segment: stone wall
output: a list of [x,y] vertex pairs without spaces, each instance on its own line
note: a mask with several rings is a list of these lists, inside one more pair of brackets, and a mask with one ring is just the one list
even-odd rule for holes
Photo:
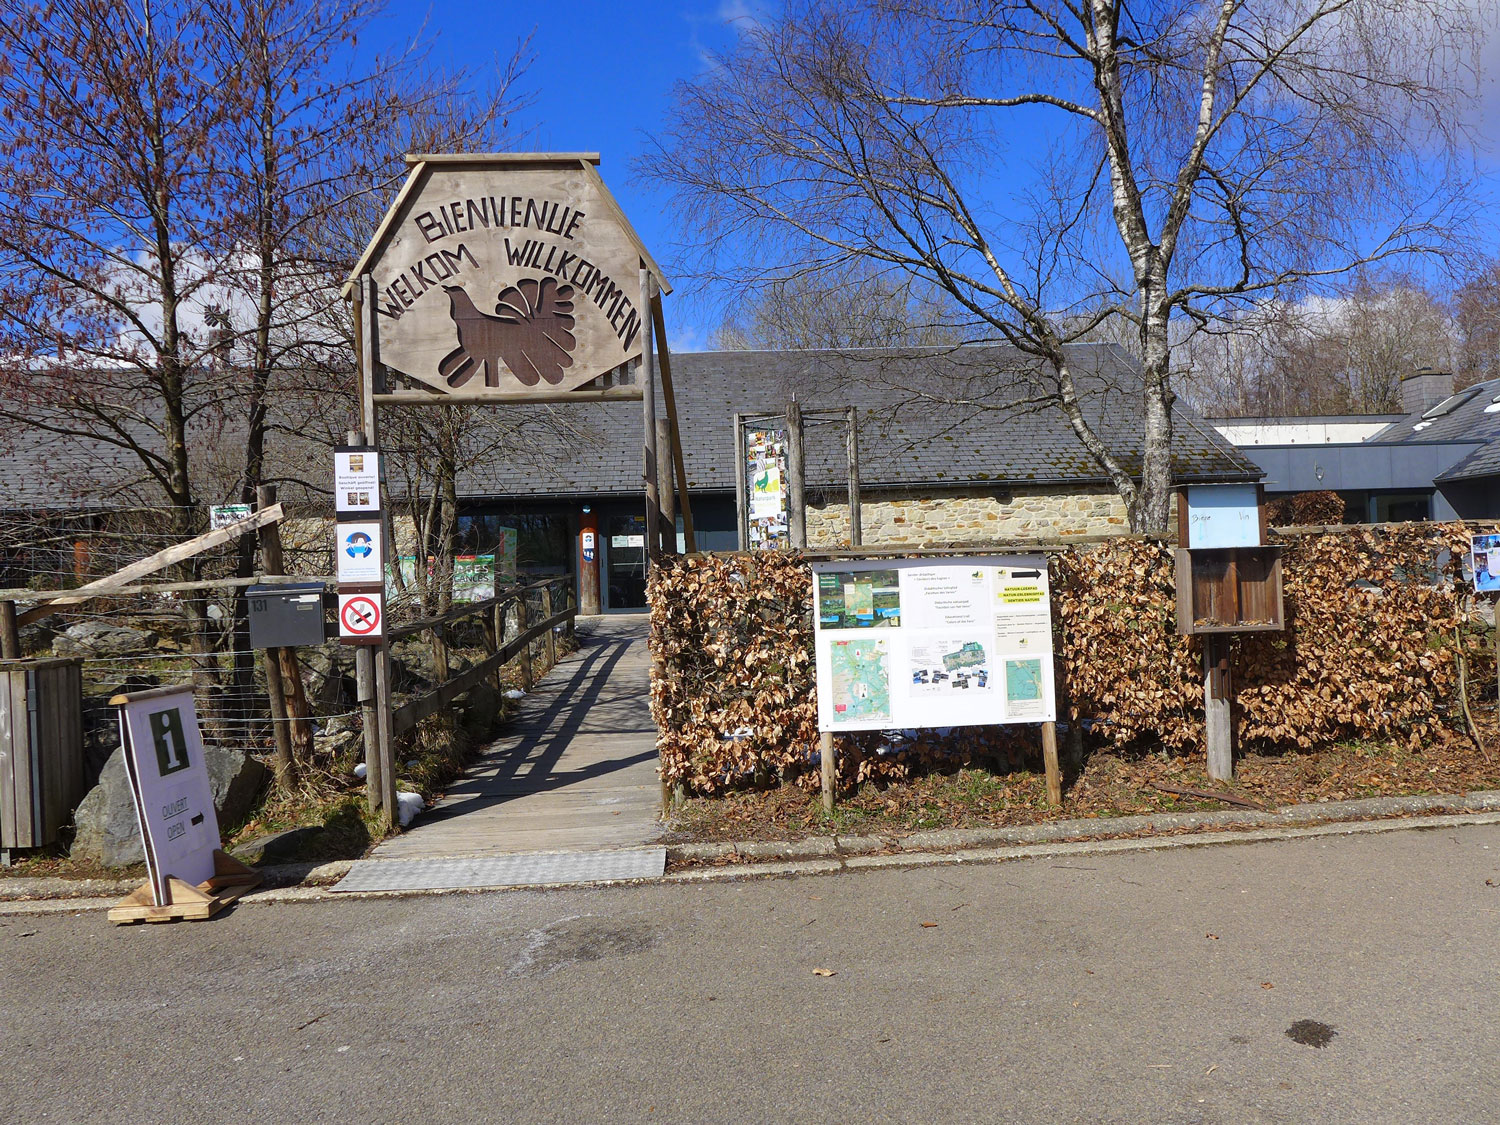
[[[1040,487],[1002,492],[940,494],[921,498],[862,497],[861,507],[863,542],[868,546],[891,543],[954,542],[987,542],[999,539],[1034,539],[1042,541],[1078,536],[1125,533],[1129,525],[1125,505],[1118,495],[1106,487],[1070,486],[1054,488]],[[806,519],[810,548],[830,548],[849,544],[848,504],[831,501],[809,507]]]

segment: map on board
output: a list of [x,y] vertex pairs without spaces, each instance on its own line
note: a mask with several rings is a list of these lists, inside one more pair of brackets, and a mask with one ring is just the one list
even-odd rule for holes
[[829,648],[832,689],[832,706],[835,723],[848,723],[872,720],[889,720],[891,716],[889,643],[884,639],[858,638],[833,641]]
[[1006,699],[1008,703],[1013,704],[1034,702],[1042,699],[1044,687],[1041,659],[1022,659],[1005,661]]
[[957,637],[913,638],[909,651],[911,682],[910,694],[914,696],[966,696],[990,688],[989,655],[982,640],[971,637]]

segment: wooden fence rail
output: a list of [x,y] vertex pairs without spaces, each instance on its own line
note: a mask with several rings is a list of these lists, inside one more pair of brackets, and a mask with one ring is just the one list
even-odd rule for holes
[[[482,661],[442,684],[432,691],[409,701],[393,711],[391,729],[394,736],[413,728],[418,722],[450,706],[459,696],[495,673],[512,659],[529,656],[532,645],[539,640],[546,642],[550,661],[553,648],[551,642],[552,630],[559,625],[572,622],[578,613],[570,595],[564,594],[569,605],[534,625],[525,628],[514,638],[506,639],[498,632],[495,638],[496,650]],[[532,584],[498,598],[488,599],[463,607],[463,612],[451,612],[440,617],[391,630],[392,638],[412,634],[461,617],[494,610],[498,619],[503,620],[503,610],[510,604],[525,605],[524,594],[541,588],[545,603],[550,601],[551,587],[559,583],[567,583],[571,580],[565,576]]]

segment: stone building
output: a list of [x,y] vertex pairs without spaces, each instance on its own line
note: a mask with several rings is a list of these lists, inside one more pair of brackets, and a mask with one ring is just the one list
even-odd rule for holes
[[[1072,537],[1124,532],[1128,525],[1125,506],[1049,397],[1054,390],[1034,359],[1006,346],[953,348],[683,353],[670,358],[699,550],[733,550],[739,546],[733,416],[777,414],[795,399],[807,413],[855,408],[858,420],[863,544],[947,545],[1012,540],[1052,542]],[[633,403],[555,407],[566,423],[541,432],[531,457],[474,466],[460,476],[466,532],[481,551],[499,526],[521,527],[522,569],[579,572],[580,534],[593,529],[598,547],[602,609],[644,605],[644,518],[641,494],[641,415]],[[1114,345],[1077,345],[1071,352],[1084,415],[1131,472],[1139,466],[1139,369],[1129,355]],[[847,456],[842,423],[810,420],[806,429],[807,528],[811,549],[848,544]],[[1254,481],[1261,471],[1179,400],[1174,409],[1173,476],[1178,483]]]

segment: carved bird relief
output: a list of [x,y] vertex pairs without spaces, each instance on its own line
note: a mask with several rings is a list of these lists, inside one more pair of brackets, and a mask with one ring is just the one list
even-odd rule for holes
[[550,278],[524,279],[500,292],[493,316],[478,309],[462,287],[443,286],[450,299],[450,314],[456,326],[459,346],[439,362],[439,373],[451,387],[460,387],[482,369],[486,386],[500,387],[502,366],[525,386],[560,383],[573,361],[571,353],[575,348],[572,286]]

